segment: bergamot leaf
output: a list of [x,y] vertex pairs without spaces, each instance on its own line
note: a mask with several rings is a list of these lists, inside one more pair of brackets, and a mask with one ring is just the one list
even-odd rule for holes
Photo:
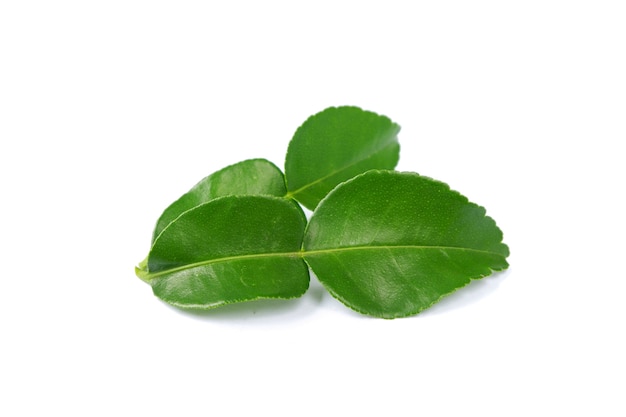
[[338,184],[357,175],[372,169],[394,169],[399,159],[399,146],[397,137],[400,127],[387,117],[355,107],[345,106],[329,108],[310,117],[298,128],[289,144],[285,165],[285,173],[289,198],[293,197],[307,208],[313,210],[324,196]]
[[205,203],[186,211],[167,225],[156,239],[146,260],[136,271],[137,275],[152,286],[155,295],[169,304],[184,308],[207,309],[230,303],[265,298],[294,298],[302,295],[308,287],[309,279],[308,269],[301,256],[301,247],[306,219],[301,209],[293,201],[269,196],[226,196]]
[[306,229],[303,247],[305,260],[328,291],[347,306],[362,313],[378,317],[391,318],[413,315],[430,306],[444,296],[476,279],[507,268],[508,247],[502,243],[502,233],[492,218],[486,216],[485,209],[475,204],[445,184],[417,174],[388,171],[370,171],[340,185],[327,195],[314,212]]
[[287,193],[284,176],[280,169],[270,162],[264,159],[249,159],[224,168],[204,178],[191,189],[168,207],[164,211],[158,220],[153,233],[152,241],[154,242],[157,237],[166,226],[184,212],[190,209],[219,197],[230,195],[268,195],[282,197]]

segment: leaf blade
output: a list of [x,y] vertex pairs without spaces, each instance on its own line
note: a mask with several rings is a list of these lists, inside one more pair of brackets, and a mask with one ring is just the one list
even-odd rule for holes
[[330,107],[310,117],[298,128],[289,144],[285,164],[285,173],[289,197],[293,197],[309,209],[314,209],[322,198],[338,184],[370,169],[393,169],[399,160],[399,146],[397,137],[400,127],[387,117],[352,106]]
[[272,163],[264,159],[250,159],[226,167],[206,177],[200,181],[186,193],[166,208],[157,221],[152,238],[153,243],[166,226],[184,212],[197,206],[217,198],[230,195],[268,195],[280,197],[284,196],[287,192],[283,173]]
[[[222,263],[207,264],[190,269],[174,271],[159,279],[152,282],[153,291],[156,296],[169,304],[180,308],[191,309],[209,309],[232,303],[274,298],[287,299],[296,298],[302,295],[308,287],[308,278],[305,286],[303,280],[285,279],[268,280],[255,278],[271,276],[291,277],[308,275],[308,268],[296,254],[276,255],[273,260],[269,257],[259,261],[254,261],[250,259],[236,259],[229,263],[227,267]],[[256,275],[249,273],[252,268],[256,271]]]
[[186,211],[167,226],[155,241],[140,278],[150,283],[156,296],[172,305],[185,308],[213,308],[220,305],[263,298],[291,298],[300,296],[307,290],[309,281],[308,269],[302,259],[300,249],[306,220],[301,210],[294,202],[272,196],[224,196]]
[[442,183],[411,173],[371,171],[340,185],[325,198],[315,211],[307,227],[303,244],[305,259],[322,284],[337,298],[347,306],[362,313],[385,318],[401,317],[416,314],[473,279],[487,276],[493,271],[507,268],[508,247],[501,243],[502,233],[493,220],[486,216],[483,208],[474,204]]

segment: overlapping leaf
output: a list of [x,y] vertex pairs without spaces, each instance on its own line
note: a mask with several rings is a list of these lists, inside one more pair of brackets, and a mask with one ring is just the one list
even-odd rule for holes
[[301,296],[308,287],[309,278],[308,269],[301,257],[300,249],[306,220],[298,206],[285,199],[267,196],[225,196],[208,202],[186,211],[164,228],[155,241],[144,265],[136,271],[139,277],[151,284],[155,295],[167,302],[178,307],[206,309],[229,303],[265,298],[291,298]]
[[206,177],[198,183],[194,187],[165,209],[163,213],[158,220],[153,233],[153,242],[166,226],[184,212],[199,205],[219,197],[230,195],[269,195],[281,197],[286,194],[284,175],[274,164],[264,159],[250,159],[224,168]]
[[388,118],[356,107],[343,106],[329,108],[309,118],[296,131],[289,145],[285,165],[285,172],[289,195],[311,210],[315,208],[321,199],[337,185],[342,182],[371,169],[393,169],[399,160],[399,146],[397,137],[400,127]]
[[362,313],[385,318],[400,317],[415,314],[433,304],[443,296],[466,284],[472,279],[483,277],[507,267],[508,247],[502,243],[502,233],[493,220],[485,215],[485,210],[442,183],[416,174],[385,171],[370,171],[337,187],[318,206],[308,224],[303,246],[305,259],[325,287],[337,298],[349,307]]

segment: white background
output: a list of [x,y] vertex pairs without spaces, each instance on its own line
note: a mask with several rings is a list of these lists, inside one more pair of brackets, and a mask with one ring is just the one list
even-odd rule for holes
[[[624,148],[618,147],[626,138],[626,13],[623,1],[522,1],[334,2],[3,1],[0,5],[0,281],[0,416],[192,415],[481,415],[485,416],[626,415],[624,341],[625,295]],[[416,317],[386,321],[358,315],[337,302],[314,280],[302,299],[234,305],[202,314],[183,313],[160,302],[132,269],[147,254],[152,228],[162,209],[203,177],[222,167],[249,158],[264,157],[282,167],[287,144],[296,128],[310,115],[331,105],[354,105],[387,115],[402,126],[400,168],[440,179],[484,207],[499,224],[511,249],[510,270],[474,283]]]

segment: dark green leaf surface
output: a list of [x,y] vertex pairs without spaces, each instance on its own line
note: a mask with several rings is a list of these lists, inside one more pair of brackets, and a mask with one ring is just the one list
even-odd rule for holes
[[471,279],[485,277],[493,271],[507,269],[508,247],[502,243],[502,233],[493,220],[485,215],[485,210],[442,183],[416,174],[385,171],[370,171],[338,186],[317,207],[307,227],[303,245],[305,259],[322,283],[335,297],[354,310],[377,317],[392,318],[415,314],[433,304],[443,296],[467,284]]
[[291,298],[301,296],[308,287],[309,280],[308,269],[301,256],[301,246],[306,220],[301,210],[293,201],[269,196],[228,196],[215,199],[186,211],[169,224],[156,239],[147,259],[136,271],[138,276],[151,284],[156,296],[173,305],[185,308],[210,308],[229,303],[264,298]]
[[399,146],[397,137],[400,127],[388,118],[359,108],[346,106],[329,108],[309,118],[296,131],[289,145],[285,165],[285,172],[289,196],[294,198],[312,211],[324,196],[338,184],[371,169],[393,169],[399,160]]
[[203,179],[190,190],[167,208],[158,220],[153,233],[153,242],[167,225],[185,211],[219,197],[230,195],[270,195],[280,197],[286,196],[286,190],[283,172],[272,163],[264,159],[251,159],[224,168]]

